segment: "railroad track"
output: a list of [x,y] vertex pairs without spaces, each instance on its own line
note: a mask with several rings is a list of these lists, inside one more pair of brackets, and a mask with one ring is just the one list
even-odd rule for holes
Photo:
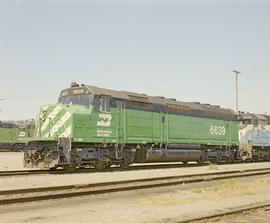
[[58,170],[23,170],[5,171],[0,171],[0,177],[20,176],[29,175],[49,174],[59,174],[74,173],[91,172],[92,169],[86,169],[70,170],[60,169]]
[[257,210],[257,209],[268,208],[270,207],[270,202],[266,202],[264,203],[253,205],[249,205],[244,207],[238,208],[231,208],[228,210],[221,211],[215,212],[210,213],[205,215],[197,216],[189,218],[185,218],[180,220],[168,221],[164,223],[190,223],[197,222],[195,223],[204,222],[208,222],[208,221],[213,219],[215,223],[216,222],[219,222],[221,218],[225,217],[223,216],[240,215],[245,213],[245,212]]
[[[78,169],[72,169],[68,170],[68,169],[47,170],[24,170],[4,171],[0,171],[0,177],[19,176],[28,175],[49,174],[67,174],[86,173],[105,172],[124,171],[119,167],[111,167],[113,168],[105,169],[86,168]],[[126,171],[143,170],[148,169],[164,169],[169,168],[190,167],[195,167],[199,165],[194,163],[195,164],[186,164],[188,165],[180,164],[167,164],[147,165],[131,166],[127,169],[123,170]]]
[[[127,169],[122,169],[119,167],[113,167],[106,169],[85,168],[71,169],[66,169],[46,170],[35,169],[29,170],[24,170],[4,171],[0,171],[0,177],[20,176],[29,175],[53,174],[69,174],[88,173],[107,172],[128,171],[140,170],[153,169],[167,169],[171,168],[192,167],[196,167],[200,166],[196,163],[192,163],[184,165],[185,164],[180,163],[174,164],[176,163],[171,164],[165,163],[163,164],[145,165],[139,164],[141,165],[135,165],[131,166]],[[220,165],[229,165],[225,163],[220,163],[222,164],[217,164]],[[203,165],[207,166],[210,164],[206,163]],[[234,164],[229,164],[231,165],[238,164],[240,163],[232,163]],[[261,161],[264,162],[270,162],[268,161]]]
[[172,186],[184,184],[188,184],[202,182],[207,182],[227,179],[238,178],[262,175],[270,174],[270,168],[265,168],[261,169],[253,169],[238,171],[227,171],[216,173],[211,173],[197,174],[176,176],[172,176],[152,178],[130,180],[109,182],[89,184],[71,185],[49,187],[31,188],[20,189],[12,190],[4,190],[0,191],[0,205],[13,204],[46,200],[75,197],[82,196],[98,194],[112,193],[126,191],[130,191],[162,187]]

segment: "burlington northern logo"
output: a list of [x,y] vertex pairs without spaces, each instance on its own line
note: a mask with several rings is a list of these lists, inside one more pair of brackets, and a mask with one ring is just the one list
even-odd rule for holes
[[111,126],[111,121],[112,117],[111,114],[100,114],[99,117],[100,118],[103,120],[97,122],[97,126],[102,126],[107,127]]

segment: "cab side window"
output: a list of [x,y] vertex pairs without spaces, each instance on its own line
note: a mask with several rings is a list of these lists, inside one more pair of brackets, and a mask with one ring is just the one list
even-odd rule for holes
[[96,101],[95,105],[95,109],[102,112],[110,112],[110,99],[108,98],[97,98]]
[[249,119],[247,119],[243,121],[244,125],[250,125],[251,124],[251,120]]
[[253,125],[257,126],[258,124],[258,119],[254,119],[252,122]]

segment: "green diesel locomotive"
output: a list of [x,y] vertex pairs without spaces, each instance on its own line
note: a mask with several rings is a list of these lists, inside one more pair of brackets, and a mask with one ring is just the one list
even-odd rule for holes
[[118,165],[125,167],[133,163],[156,162],[184,162],[195,161],[202,163],[209,160],[215,162],[225,161],[230,162],[239,158],[238,143],[239,145],[237,120],[236,115],[232,110],[206,104],[183,102],[162,97],[153,97],[143,94],[111,90],[85,85],[78,86],[74,81],[70,87],[62,91],[57,104],[42,106],[37,117],[34,138],[28,141],[24,159],[25,167],[55,168],[59,167],[70,168],[88,166],[94,166],[98,168],[103,168]]
[[5,122],[0,122],[0,150],[3,151],[19,151],[24,149],[26,140],[29,137],[33,137],[34,133],[34,128],[35,128],[33,120],[29,121]]

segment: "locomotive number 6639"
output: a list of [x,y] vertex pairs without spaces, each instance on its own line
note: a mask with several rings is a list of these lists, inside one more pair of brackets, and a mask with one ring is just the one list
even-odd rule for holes
[[226,130],[224,126],[219,126],[211,125],[210,128],[210,134],[213,135],[220,135],[224,136],[226,134]]

